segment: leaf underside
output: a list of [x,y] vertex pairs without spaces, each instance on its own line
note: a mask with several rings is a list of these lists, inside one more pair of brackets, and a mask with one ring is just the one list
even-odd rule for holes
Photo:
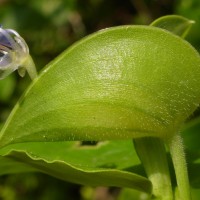
[[143,174],[142,168],[135,152],[131,141],[108,141],[104,142],[101,142],[94,146],[81,145],[81,142],[59,142],[37,143],[25,143],[10,145],[0,150],[1,159],[0,168],[1,174],[14,173],[26,171],[33,171],[42,172],[51,175],[60,179],[77,183],[82,184],[96,186],[100,185],[105,186],[127,187],[139,190],[147,193],[151,193],[151,184],[148,179],[138,174]]

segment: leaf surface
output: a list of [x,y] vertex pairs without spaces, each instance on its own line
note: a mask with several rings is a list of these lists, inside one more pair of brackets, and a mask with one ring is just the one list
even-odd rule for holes
[[47,66],[29,88],[14,109],[1,132],[0,141],[0,147],[13,143],[57,141],[80,140],[132,139],[132,138],[149,136],[164,137],[168,134],[173,134],[174,129],[178,129],[183,122],[194,110],[198,106],[200,97],[199,85],[200,83],[200,56],[187,42],[176,36],[164,30],[155,27],[139,26],[122,26],[103,30],[87,37],[74,45]]

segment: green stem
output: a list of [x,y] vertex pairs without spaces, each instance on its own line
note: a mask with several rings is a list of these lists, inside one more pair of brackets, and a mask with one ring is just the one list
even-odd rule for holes
[[[178,188],[179,197],[178,199],[185,200],[191,200],[190,187],[189,181],[187,168],[185,156],[183,143],[182,138],[180,135],[181,134],[177,134],[172,137],[172,138],[168,140],[168,143],[172,159],[175,171]],[[176,198],[177,199],[177,195]]]
[[29,56],[26,61],[25,67],[31,79],[34,80],[38,76],[36,68],[31,56],[29,54]]
[[157,198],[155,199],[169,200],[173,200],[173,195],[170,176],[168,165],[164,143],[158,138],[141,138],[137,139],[134,139],[134,142],[136,150],[138,154],[145,169],[146,173],[148,177],[151,181],[153,185],[153,195]]
[[23,75],[24,77],[26,70],[32,80],[34,80],[38,76],[36,68],[31,56],[30,55],[23,61],[22,66],[18,69],[18,73],[21,74],[19,75],[23,77]]

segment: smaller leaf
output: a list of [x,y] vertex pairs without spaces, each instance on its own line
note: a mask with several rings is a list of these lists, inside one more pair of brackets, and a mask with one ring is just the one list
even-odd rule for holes
[[150,24],[152,26],[157,27],[168,30],[169,31],[183,38],[185,38],[188,33],[190,30],[192,26],[195,22],[184,17],[176,15],[167,15],[169,16],[164,16],[157,19]]
[[[26,172],[34,169],[39,172],[45,173],[63,180],[85,185],[98,186],[100,185],[107,186],[128,187],[148,193],[151,193],[152,186],[150,181],[147,178],[137,174],[141,167],[140,163],[135,152],[131,141],[108,141],[93,147],[94,146],[82,146],[77,142],[54,142],[40,143],[42,142],[34,143],[21,143],[13,145],[10,145],[0,150],[0,155],[6,158],[0,164],[1,174],[20,172],[19,168],[21,164]],[[5,168],[6,165],[14,169],[9,170]],[[12,164],[12,159],[13,161],[13,167]]]

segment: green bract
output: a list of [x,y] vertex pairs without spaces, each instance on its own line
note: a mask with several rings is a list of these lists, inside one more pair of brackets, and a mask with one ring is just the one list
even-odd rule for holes
[[1,133],[0,144],[2,146],[19,142],[79,140],[97,140],[135,138],[149,136],[154,136],[162,138],[169,137],[178,130],[180,126],[185,120],[196,108],[199,104],[200,98],[200,56],[191,45],[179,37],[172,34],[167,31],[155,27],[141,26],[120,26],[122,27],[111,28],[100,31],[82,40],[71,47],[46,67],[37,79],[33,83],[17,105],[16,106]]
[[184,17],[177,15],[166,15],[168,16],[164,16],[157,19],[151,23],[151,26],[159,27],[160,28],[165,29],[177,35],[178,35],[183,38],[187,35],[190,30],[192,26],[195,22]]

